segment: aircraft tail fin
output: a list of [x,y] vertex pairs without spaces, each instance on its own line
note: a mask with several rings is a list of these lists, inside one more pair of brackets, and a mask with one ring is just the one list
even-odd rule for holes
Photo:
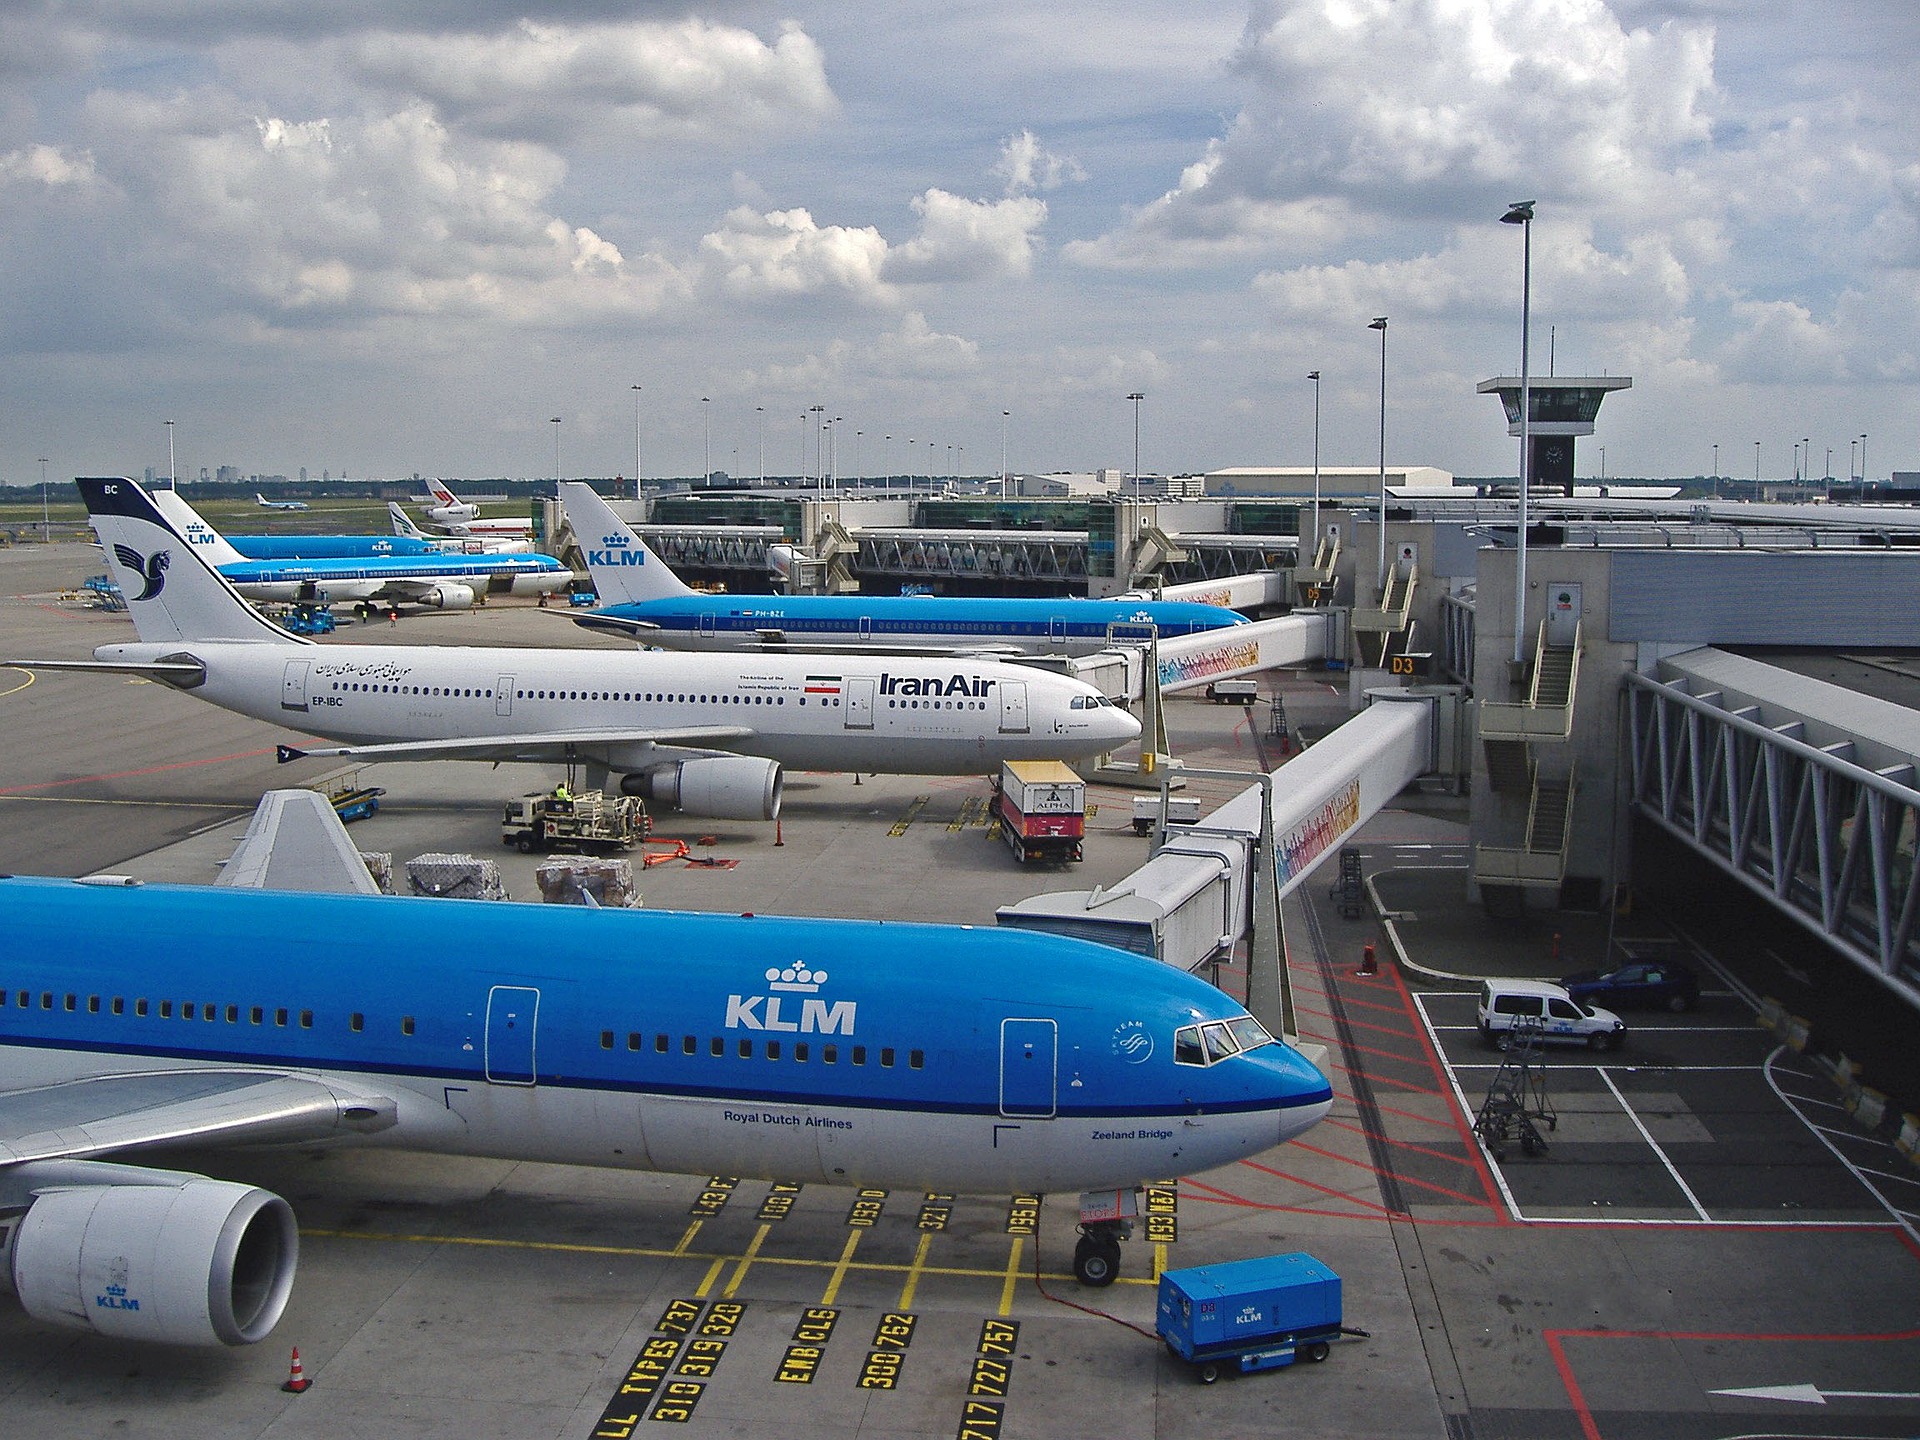
[[425,535],[407,512],[397,502],[389,502],[388,507],[394,535],[414,539],[427,539]]
[[460,507],[464,503],[439,479],[432,479],[425,482],[429,492],[439,505],[451,508]]
[[240,640],[294,644],[308,643],[276,627],[255,611],[217,570],[206,546],[190,542],[168,522],[154,501],[138,484],[125,478],[77,478],[93,529],[107,557],[110,573],[125,598],[141,641],[153,643]]
[[149,497],[165,523],[187,541],[212,566],[217,567],[243,561],[247,559],[221,535],[173,488],[154,491]]
[[585,558],[601,604],[634,603],[694,594],[592,488],[583,482],[567,481],[559,485],[560,498]]

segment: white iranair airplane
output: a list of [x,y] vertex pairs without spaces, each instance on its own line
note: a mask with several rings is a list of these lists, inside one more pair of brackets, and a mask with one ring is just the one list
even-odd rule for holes
[[454,535],[524,535],[532,529],[531,520],[507,518],[481,518],[479,505],[461,501],[442,481],[432,480],[425,483],[435,503],[426,510],[427,519]]
[[778,818],[783,766],[873,773],[986,774],[1007,760],[1087,758],[1137,740],[1141,725],[1082,681],[993,660],[834,656],[740,656],[631,651],[321,644],[287,633],[258,614],[163,518],[141,487],[126,478],[76,480],[141,641],[100,646],[93,661],[13,661],[27,668],[135,673],[162,681],[218,706],[343,743],[280,748],[283,761],[311,755],[403,760],[564,761],[623,776],[620,788],[694,815],[749,820]]

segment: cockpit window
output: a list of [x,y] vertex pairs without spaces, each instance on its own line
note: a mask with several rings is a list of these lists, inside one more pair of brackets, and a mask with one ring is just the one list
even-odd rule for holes
[[1238,1053],[1240,1046],[1225,1023],[1213,1022],[1202,1027],[1203,1038],[1210,1064]]
[[1200,1066],[1208,1066],[1236,1055],[1275,1042],[1262,1025],[1250,1015],[1242,1015],[1231,1020],[1184,1026],[1176,1030],[1174,1038],[1174,1059],[1176,1064]]

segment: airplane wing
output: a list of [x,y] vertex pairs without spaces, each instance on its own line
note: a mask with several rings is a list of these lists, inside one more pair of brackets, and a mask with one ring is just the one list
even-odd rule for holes
[[397,1107],[392,1097],[353,1089],[337,1080],[273,1070],[168,1070],[95,1077],[0,1094],[0,1165],[97,1155],[139,1147],[182,1142],[252,1143],[304,1143],[351,1133],[374,1133],[397,1124]]
[[33,659],[9,660],[0,663],[17,669],[95,673],[122,673],[162,681],[184,689],[204,683],[206,676],[205,664],[190,656],[183,655],[146,661],[116,661]]
[[503,762],[560,760],[614,746],[657,745],[666,748],[717,746],[724,750],[727,742],[750,737],[756,732],[749,726],[714,725],[621,730],[599,729],[353,745],[279,746],[276,753],[281,763],[312,757],[407,761],[413,760],[458,759]]
[[654,622],[588,611],[583,613],[566,614],[566,618],[586,629],[618,634],[631,633],[642,637],[649,632],[656,632],[662,628]]

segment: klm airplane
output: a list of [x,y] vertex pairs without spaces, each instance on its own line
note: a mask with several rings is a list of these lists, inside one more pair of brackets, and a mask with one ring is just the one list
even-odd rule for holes
[[588,484],[567,481],[560,486],[560,498],[580,543],[602,606],[570,617],[586,627],[629,631],[642,644],[685,650],[736,650],[758,646],[954,653],[1031,652],[1082,655],[1108,648],[1115,639],[1182,636],[1249,623],[1225,607],[1186,602],[989,597],[736,595],[699,593],[683,583]]
[[201,515],[176,490],[156,489],[150,497],[175,529],[214,551],[222,542],[243,560],[334,559],[349,557],[383,557],[437,554],[440,548],[424,537],[417,539],[395,535],[298,535],[218,535]]
[[128,479],[77,480],[140,641],[100,646],[91,661],[20,660],[27,668],[135,674],[173,685],[209,703],[340,743],[280,748],[283,761],[314,754],[372,759],[576,762],[622,778],[621,789],[701,817],[776,820],[786,767],[867,773],[988,774],[1008,760],[1086,758],[1116,749],[1140,736],[1140,723],[1079,680],[992,660],[664,654],[657,651],[314,643],[283,631],[249,607],[202,553],[168,525],[144,490]]
[[[249,558],[218,533],[175,490],[156,491],[152,499],[178,531],[249,600],[326,604],[361,601],[393,601],[449,609],[469,609],[477,595],[493,592],[526,596],[556,591],[573,583],[572,569],[545,555],[443,554],[430,545],[422,552],[332,556]],[[374,536],[374,543],[398,544]]]
[[[198,1346],[241,1345],[264,1339],[285,1309],[297,1267],[298,1229],[287,1201],[259,1188],[121,1161],[159,1145],[352,1143],[514,1160],[969,1193],[1083,1193],[1083,1208],[1156,1178],[1200,1171],[1263,1152],[1304,1132],[1331,1108],[1327,1078],[1216,988],[1155,961],[1080,940],[1012,930],[139,885],[114,876],[78,881],[0,878],[0,1271],[32,1318],[122,1339]],[[1120,1263],[1120,1225],[1094,1219],[1075,1250],[1083,1282],[1110,1284]]]
[[283,511],[306,511],[309,507],[306,502],[291,500],[269,500],[256,491],[256,504],[263,509]]

